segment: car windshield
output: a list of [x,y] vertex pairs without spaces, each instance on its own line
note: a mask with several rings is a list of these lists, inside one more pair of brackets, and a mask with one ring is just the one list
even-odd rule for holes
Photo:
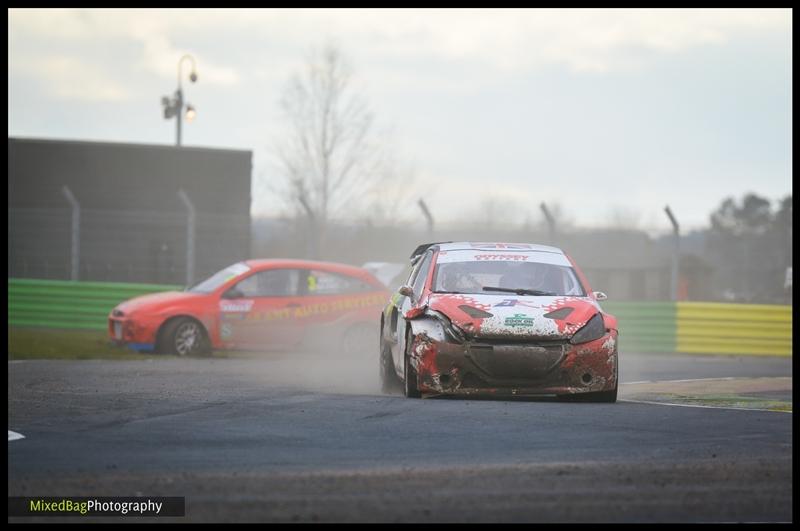
[[562,254],[547,258],[549,262],[565,261],[561,264],[534,261],[537,257],[531,253],[491,254],[459,253],[449,252],[438,260],[433,287],[434,292],[449,293],[482,294],[512,292],[528,295],[569,296],[586,296],[573,268]]
[[237,263],[226,268],[216,273],[207,279],[185,290],[194,293],[203,293],[207,294],[212,292],[233,278],[238,276],[250,270],[250,267],[243,263]]

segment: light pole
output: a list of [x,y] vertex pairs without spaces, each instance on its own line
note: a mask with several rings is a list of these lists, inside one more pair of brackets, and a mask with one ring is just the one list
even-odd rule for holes
[[[187,54],[180,58],[178,65],[178,87],[172,98],[166,96],[162,97],[162,103],[165,119],[170,119],[174,116],[176,119],[176,145],[181,147],[182,129],[182,119],[184,103],[182,88],[182,65],[184,61],[188,59],[191,63],[191,71],[189,78],[192,83],[196,82],[198,77],[196,71],[196,66],[194,58],[191,55]],[[196,111],[191,104],[187,104],[186,117],[187,121],[191,121],[196,116]]]

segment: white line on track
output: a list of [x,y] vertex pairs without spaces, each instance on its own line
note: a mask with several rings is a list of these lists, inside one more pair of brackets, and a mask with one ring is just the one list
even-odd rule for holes
[[25,438],[25,436],[19,433],[8,430],[8,440],[9,442],[15,440],[17,440]]
[[626,385],[638,384],[651,383],[678,383],[685,382],[708,381],[725,381],[741,379],[751,379],[757,377],[716,377],[714,378],[683,379],[675,380],[652,380],[629,382],[621,382],[621,384]]
[[792,411],[788,411],[756,408],[742,408],[730,407],[714,406],[690,404],[681,404],[666,402],[645,401],[641,400],[620,399],[617,401],[623,402],[647,404],[655,405],[670,406],[696,408],[723,409],[728,410],[755,411],[777,412],[784,413],[792,413]]
[[675,383],[685,382],[708,381],[727,381],[739,379],[748,379],[753,377],[743,377],[739,378],[735,377],[719,377],[715,378],[707,378],[689,379],[671,380],[667,380],[664,382]]

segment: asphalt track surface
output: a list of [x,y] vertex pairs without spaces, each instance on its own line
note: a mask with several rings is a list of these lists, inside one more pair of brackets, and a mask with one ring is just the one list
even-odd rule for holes
[[[703,391],[722,378],[727,386],[756,381],[759,400],[791,402],[791,358],[730,356],[643,355],[622,353],[620,366],[621,400],[615,404],[566,403],[553,400],[410,399],[378,392],[377,367],[363,359],[337,360],[317,356],[269,355],[238,359],[162,359],[147,361],[9,361],[9,428],[26,436],[8,443],[8,496],[186,496],[187,517],[159,521],[378,522],[792,522],[792,413],[766,410],[671,405],[663,389],[687,384]],[[648,396],[648,385],[656,385],[659,395]]]

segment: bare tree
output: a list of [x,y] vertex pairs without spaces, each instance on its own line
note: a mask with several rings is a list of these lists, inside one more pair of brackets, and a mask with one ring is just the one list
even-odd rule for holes
[[290,125],[289,132],[277,148],[281,169],[286,179],[285,198],[294,207],[297,214],[305,218],[311,231],[311,255],[319,258],[320,248],[324,243],[326,226],[331,219],[341,215],[351,216],[360,212],[362,205],[391,172],[390,165],[391,160],[380,147],[374,128],[374,118],[364,97],[355,91],[352,84],[352,71],[339,50],[332,45],[327,45],[323,50],[310,58],[303,73],[293,77],[281,100],[281,108]]

